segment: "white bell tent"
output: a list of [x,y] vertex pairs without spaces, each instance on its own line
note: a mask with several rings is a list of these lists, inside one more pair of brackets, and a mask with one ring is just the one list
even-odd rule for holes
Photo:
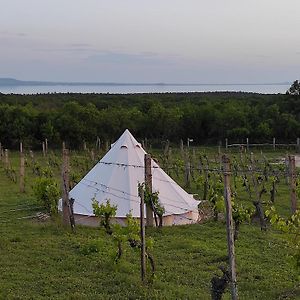
[[[119,139],[112,145],[110,150],[106,154],[69,193],[69,197],[74,199],[74,203],[73,208],[76,222],[81,224],[90,225],[98,225],[99,221],[94,217],[92,205],[92,199],[96,199],[100,203],[104,203],[109,199],[112,205],[117,205],[117,211],[115,221],[119,223],[124,223],[126,216],[130,211],[133,217],[140,217],[140,199],[138,195],[138,184],[144,182],[144,157],[146,153],[127,128]],[[152,160],[152,186],[153,192],[158,191],[159,202],[164,207],[165,211],[163,218],[163,225],[184,224],[193,223],[197,221],[198,217],[198,202],[189,194],[185,191],[160,168],[159,165]]]

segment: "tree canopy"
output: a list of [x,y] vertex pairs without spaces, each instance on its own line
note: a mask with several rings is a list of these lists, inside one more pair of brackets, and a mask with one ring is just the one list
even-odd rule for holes
[[60,147],[62,140],[74,148],[82,147],[83,141],[94,146],[97,136],[103,141],[113,142],[128,127],[138,139],[148,138],[160,145],[163,139],[178,143],[180,139],[194,138],[194,144],[215,144],[227,138],[234,142],[240,142],[247,137],[254,142],[264,142],[269,141],[274,137],[283,142],[295,141],[300,135],[300,102],[291,94],[264,95],[248,93],[240,93],[222,92],[218,93],[179,93],[118,95],[102,94],[80,94],[0,95],[0,142],[7,148],[16,147],[21,140],[30,147],[40,147],[41,142],[46,138],[53,147]]

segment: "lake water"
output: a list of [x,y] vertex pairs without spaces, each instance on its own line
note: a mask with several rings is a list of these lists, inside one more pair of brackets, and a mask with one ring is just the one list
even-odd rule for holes
[[155,93],[178,92],[210,92],[219,91],[250,92],[266,94],[275,94],[280,93],[284,94],[290,86],[289,84],[246,85],[169,85],[108,85],[86,86],[66,86],[68,85],[56,86],[0,86],[0,92],[6,94],[33,94],[56,93],[100,93],[121,94],[144,93]]

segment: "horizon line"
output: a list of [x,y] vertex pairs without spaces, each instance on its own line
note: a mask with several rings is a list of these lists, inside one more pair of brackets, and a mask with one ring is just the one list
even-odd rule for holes
[[115,82],[111,81],[103,82],[97,82],[89,81],[85,82],[77,81],[50,81],[28,80],[21,80],[13,78],[4,77],[0,77],[0,85],[4,86],[15,85],[55,85],[60,86],[58,85],[82,86],[95,85],[93,86],[100,85],[107,85],[142,86],[154,86],[159,85],[164,86],[162,85],[169,86],[207,86],[211,85],[214,86],[223,85],[227,86],[234,85],[289,85],[293,82],[272,82],[250,83],[235,83],[237,82],[229,83],[191,83],[193,82],[188,83],[172,82],[168,83],[164,82]]

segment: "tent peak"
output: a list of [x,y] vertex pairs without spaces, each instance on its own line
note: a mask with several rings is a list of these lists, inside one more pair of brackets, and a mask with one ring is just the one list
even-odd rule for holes
[[112,146],[120,149],[124,148],[128,149],[137,148],[143,149],[141,144],[137,141],[128,129],[127,128],[119,138]]

